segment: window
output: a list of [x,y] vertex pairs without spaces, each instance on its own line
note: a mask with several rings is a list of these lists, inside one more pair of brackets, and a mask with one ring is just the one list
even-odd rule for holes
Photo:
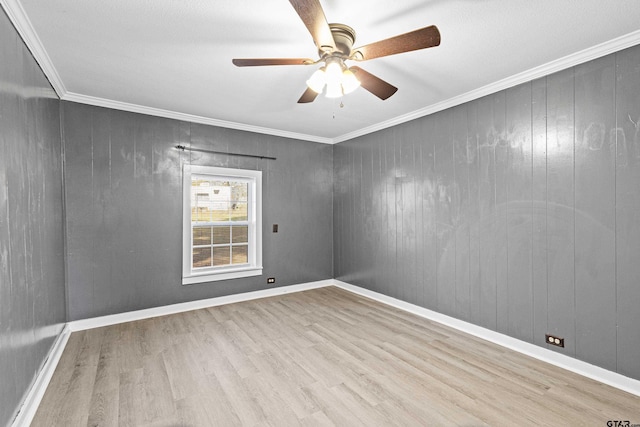
[[261,171],[222,168],[216,167],[184,165],[183,197],[183,285],[188,284],[262,275],[261,222]]

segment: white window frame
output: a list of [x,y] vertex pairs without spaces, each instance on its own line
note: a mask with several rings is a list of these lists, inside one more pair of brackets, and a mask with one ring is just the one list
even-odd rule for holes
[[[255,276],[262,275],[262,171],[205,166],[200,166],[185,164],[183,170],[183,263],[182,284],[185,285]],[[209,179],[213,177],[223,180],[232,180],[237,179],[249,182],[248,199],[248,238],[249,242],[248,257],[248,264],[206,268],[207,269],[192,269],[192,263],[193,237],[191,217],[191,187],[193,175],[200,175]]]

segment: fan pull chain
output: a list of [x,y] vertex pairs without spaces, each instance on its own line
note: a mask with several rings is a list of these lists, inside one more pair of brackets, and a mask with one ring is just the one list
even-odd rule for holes
[[[339,108],[344,108],[343,98],[340,98],[340,101]],[[335,109],[332,114],[332,118],[334,119],[336,118],[335,113]]]

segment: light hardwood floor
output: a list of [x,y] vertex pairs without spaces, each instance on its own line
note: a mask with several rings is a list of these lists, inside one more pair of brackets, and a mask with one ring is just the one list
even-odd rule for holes
[[73,333],[33,422],[32,426],[258,426],[333,425],[343,426],[484,425],[582,425],[605,426],[608,420],[627,420],[640,424],[640,398],[443,326],[334,287],[329,287]]

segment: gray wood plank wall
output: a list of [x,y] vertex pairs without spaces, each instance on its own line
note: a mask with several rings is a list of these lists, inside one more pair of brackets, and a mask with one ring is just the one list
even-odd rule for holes
[[334,201],[334,242],[335,274],[337,278],[543,346],[545,332],[565,337],[565,348],[551,349],[640,380],[640,147],[640,45],[399,126],[338,144],[334,149],[335,184]]
[[[333,146],[190,123],[62,101],[62,123],[64,132],[69,320],[74,320],[194,300],[333,278],[332,227]],[[182,286],[182,167],[184,163],[263,170],[263,275],[250,278]],[[177,144],[210,150],[271,156],[278,160],[263,160],[176,150]],[[276,285],[267,285],[266,277],[276,277]],[[278,234],[272,233],[272,224],[279,224]]]
[[[640,200],[640,47],[635,47],[421,119],[340,144],[335,147],[176,121],[59,101],[5,14],[1,13],[0,24],[0,277],[0,425],[10,422],[64,321],[266,288],[266,277],[276,276],[278,286],[335,277],[541,345],[547,332],[565,337],[566,349],[552,349],[640,380]],[[184,162],[264,170],[264,233],[265,275],[257,278],[181,287],[181,167]],[[181,153],[173,148],[175,144],[278,157],[276,162],[241,159],[198,153]],[[67,242],[65,291],[64,217],[66,211]],[[66,207],[63,203],[62,167],[65,163]],[[279,234],[271,234],[272,223],[280,224]]]
[[9,425],[44,361],[55,338],[61,331],[66,318],[65,295],[62,176],[62,150],[59,114],[59,101],[44,75],[2,9],[0,9],[0,425]]

